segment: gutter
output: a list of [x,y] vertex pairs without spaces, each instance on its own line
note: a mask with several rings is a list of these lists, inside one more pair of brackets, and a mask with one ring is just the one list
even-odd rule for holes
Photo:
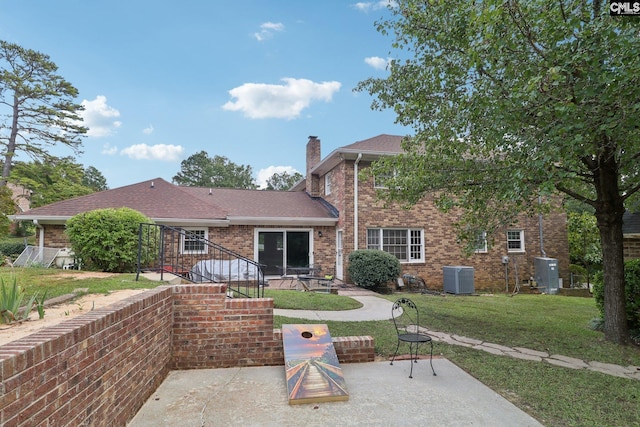
[[[548,256],[547,255],[544,248],[544,244],[543,223],[543,215],[541,212],[539,215],[539,230],[540,248],[542,256],[546,258]],[[539,205],[543,204],[542,203],[542,198],[543,197],[539,196]]]
[[358,219],[359,221],[358,214],[358,166],[360,161],[362,157],[362,153],[358,153],[358,155],[354,163],[354,214],[354,250],[358,250]]

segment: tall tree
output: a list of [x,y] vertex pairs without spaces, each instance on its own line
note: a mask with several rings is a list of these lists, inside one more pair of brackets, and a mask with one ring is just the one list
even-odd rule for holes
[[291,188],[304,177],[298,172],[296,172],[291,175],[288,172],[284,171],[280,173],[274,173],[271,177],[267,179],[267,183],[266,190],[281,190],[285,191]]
[[16,162],[10,177],[10,181],[23,186],[31,191],[30,207],[38,207],[58,201],[93,193],[96,189],[85,185],[85,170],[70,157],[63,158],[51,158],[46,162]]
[[404,144],[408,153],[377,165],[377,174],[395,172],[396,180],[389,186],[388,197],[412,203],[428,192],[436,195],[440,207],[458,207],[465,212],[461,220],[471,230],[478,227],[494,228],[512,221],[518,212],[539,210],[538,200],[559,192],[593,207],[602,244],[605,291],[605,339],[622,344],[629,342],[625,311],[622,218],[626,205],[640,188],[640,54],[640,22],[635,18],[609,16],[609,3],[600,1],[556,0],[457,2],[410,0],[398,0],[389,19],[378,23],[379,32],[396,35],[393,45],[401,56],[390,64],[388,78],[368,78],[356,87],[374,95],[373,109],[394,108],[398,122],[414,128],[416,134]]
[[107,180],[99,170],[92,166],[90,166],[86,168],[85,167],[82,182],[83,185],[90,188],[94,191],[103,191],[108,189]]
[[589,212],[573,212],[569,211],[567,219],[567,226],[570,256],[571,262],[580,265],[585,268],[587,276],[587,283],[589,284],[595,268],[601,265],[602,259],[602,250],[595,216]]
[[0,144],[4,160],[0,185],[5,185],[13,164],[13,157],[19,152],[24,152],[34,159],[43,160],[49,158],[48,147],[62,144],[69,147],[76,153],[80,153],[82,138],[87,129],[80,124],[82,120],[78,113],[83,110],[82,105],[74,103],[74,99],[78,94],[77,89],[56,73],[57,67],[47,55],[4,41],[0,41],[0,108],[5,111],[1,114],[8,119],[0,124]]
[[224,188],[253,189],[257,188],[252,176],[252,166],[238,165],[232,162],[226,157],[217,155],[212,158],[204,151],[200,151],[181,162],[181,171],[176,174],[173,178],[175,184],[187,186]]

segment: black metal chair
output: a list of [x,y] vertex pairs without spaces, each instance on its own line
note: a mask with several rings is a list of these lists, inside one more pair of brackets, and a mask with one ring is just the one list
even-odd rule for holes
[[417,307],[413,301],[407,298],[400,298],[393,304],[392,311],[392,317],[397,332],[398,340],[396,350],[390,364],[392,365],[398,352],[399,347],[401,343],[409,343],[411,367],[409,378],[412,378],[413,363],[417,363],[418,357],[418,348],[420,344],[429,343],[430,347],[430,364],[434,377],[436,374],[432,364],[433,352],[433,339],[428,335],[420,332],[419,313]]

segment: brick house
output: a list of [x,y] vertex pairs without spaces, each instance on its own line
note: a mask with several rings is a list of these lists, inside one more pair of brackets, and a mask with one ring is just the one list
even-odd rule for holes
[[625,260],[640,258],[640,212],[633,212],[627,211],[623,216],[623,248]]
[[[38,244],[47,247],[67,247],[68,242],[64,234],[65,220],[78,213],[99,208],[126,206],[141,212],[159,224],[177,226],[196,231],[208,239],[265,265],[266,278],[279,277],[283,267],[293,267],[311,264],[321,267],[323,274],[330,273],[348,282],[347,266],[348,254],[357,249],[377,248],[393,252],[401,261],[403,272],[421,276],[430,288],[442,288],[444,266],[469,266],[474,268],[475,289],[504,290],[507,275],[512,286],[516,279],[522,283],[534,275],[533,268],[534,258],[544,255],[558,259],[559,278],[568,277],[569,259],[565,212],[552,212],[543,218],[523,217],[517,226],[505,230],[491,250],[481,246],[471,257],[466,257],[451,225],[451,215],[439,212],[429,197],[408,210],[392,206],[385,208],[375,197],[374,180],[362,181],[357,173],[380,157],[396,154],[401,150],[401,136],[381,135],[336,149],[323,159],[318,137],[309,137],[306,153],[306,178],[290,191],[278,191],[183,187],[176,186],[160,178],[55,203],[14,215],[13,220],[33,220],[38,225]],[[505,267],[502,256],[509,256],[510,263]]]

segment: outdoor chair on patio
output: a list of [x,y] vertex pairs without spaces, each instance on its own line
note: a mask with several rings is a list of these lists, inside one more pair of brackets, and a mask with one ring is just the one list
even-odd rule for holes
[[390,364],[392,365],[398,352],[401,343],[409,343],[411,368],[409,378],[412,378],[413,363],[417,363],[418,357],[418,348],[420,344],[429,343],[430,347],[430,364],[434,377],[436,374],[432,364],[433,350],[433,341],[430,336],[420,332],[419,314],[418,309],[414,302],[407,298],[400,298],[392,305],[392,317],[397,332],[398,340],[396,350]]

